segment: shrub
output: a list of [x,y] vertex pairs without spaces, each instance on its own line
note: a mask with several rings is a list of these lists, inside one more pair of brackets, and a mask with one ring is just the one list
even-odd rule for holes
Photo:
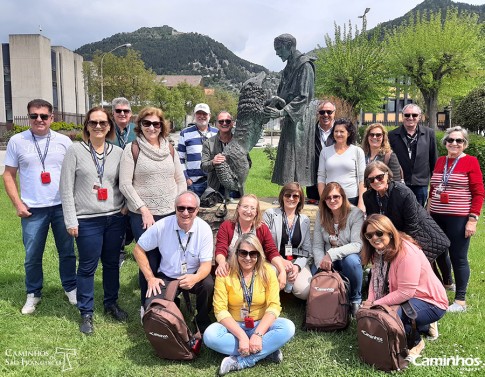
[[263,152],[265,153],[267,157],[270,162],[270,169],[271,173],[273,171],[276,158],[277,151],[277,147],[274,147],[270,145],[266,145],[264,148]]

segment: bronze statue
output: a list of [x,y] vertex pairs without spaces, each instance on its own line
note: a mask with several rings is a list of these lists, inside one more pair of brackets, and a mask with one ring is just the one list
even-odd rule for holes
[[266,101],[264,111],[267,117],[274,118],[281,118],[281,134],[272,178],[272,182],[281,185],[297,181],[303,186],[310,186],[316,183],[314,164],[314,144],[317,104],[313,99],[314,95],[315,69],[313,62],[315,59],[299,52],[296,48],[296,40],[291,34],[282,34],[274,39],[274,48],[277,54],[283,61],[287,61],[278,89],[277,95]]

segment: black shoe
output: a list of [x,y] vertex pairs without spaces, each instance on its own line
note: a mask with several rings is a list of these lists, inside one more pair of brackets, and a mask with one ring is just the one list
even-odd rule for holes
[[360,303],[352,303],[351,306],[351,314],[353,318],[356,318],[357,311],[358,311],[360,307]]
[[128,318],[128,314],[123,310],[119,307],[117,303],[107,306],[105,306],[105,314],[109,314],[116,320],[121,322],[125,322]]
[[82,322],[80,326],[80,332],[84,333],[84,334],[88,335],[92,334],[94,330],[93,323],[93,319],[92,315],[88,314],[86,314],[81,316],[82,320]]

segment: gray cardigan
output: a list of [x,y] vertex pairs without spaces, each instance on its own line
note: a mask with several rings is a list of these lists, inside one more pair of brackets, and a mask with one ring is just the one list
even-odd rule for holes
[[320,220],[320,214],[318,209],[314,228],[313,249],[314,264],[318,268],[324,256],[328,253],[333,261],[340,260],[351,254],[358,253],[361,251],[362,243],[360,236],[361,229],[364,221],[364,214],[358,207],[352,206],[348,217],[345,229],[339,231],[339,244],[344,245],[338,247],[332,248],[330,242],[328,233],[322,226]]
[[[299,256],[293,263],[298,265],[302,269],[308,264],[310,264],[313,258],[312,253],[310,231],[310,219],[305,215],[300,213],[300,227],[302,238],[298,248],[293,249],[293,254]],[[281,208],[270,208],[263,213],[263,222],[267,225],[270,230],[278,251],[280,250],[282,236],[283,218],[283,213]]]

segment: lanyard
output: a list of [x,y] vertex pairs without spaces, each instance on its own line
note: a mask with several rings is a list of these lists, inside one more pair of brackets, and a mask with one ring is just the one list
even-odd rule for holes
[[417,143],[418,133],[418,129],[416,129],[415,135],[411,136],[408,134],[406,134],[406,140],[409,157],[409,159],[412,159],[413,145],[413,144]]
[[286,230],[288,237],[288,243],[286,244],[291,245],[292,243],[292,237],[294,232],[295,226],[296,223],[299,217],[299,215],[297,215],[290,229],[289,225],[288,220],[285,212],[283,210],[283,220]]
[[240,271],[240,279],[241,287],[243,291],[243,295],[246,302],[248,306],[248,314],[250,313],[250,309],[252,302],[254,285],[255,273],[254,268],[253,271],[251,281],[249,288],[248,288],[244,279],[244,277],[241,270]]
[[376,190],[376,197],[377,203],[379,207],[379,214],[385,214],[385,211],[383,207],[384,207],[384,203],[381,199],[379,194]]
[[131,124],[128,124],[124,131],[121,131],[117,124],[115,127],[117,138],[121,148],[124,149],[127,143],[130,132],[130,128]]
[[449,170],[447,169],[448,165],[448,160],[449,162],[448,155],[445,160],[445,164],[442,179],[442,185],[444,186],[444,190],[446,188],[448,181],[459,160],[462,156],[463,155],[459,155],[455,160]]
[[104,145],[103,156],[103,161],[101,166],[97,157],[97,154],[91,143],[92,142],[89,142],[89,146],[92,157],[93,160],[96,168],[99,180],[100,185],[102,186],[102,180],[104,173],[104,169],[106,158],[107,143],[105,141]]
[[49,129],[49,131],[45,147],[43,155],[42,155],[39,144],[38,143],[33,132],[31,131],[32,136],[34,143],[35,146],[38,153],[38,155],[42,165],[43,172],[45,172],[45,160],[47,155],[50,142],[50,140],[51,134]]
[[208,126],[208,131],[204,134],[199,130],[197,126],[197,131],[201,137],[203,143],[204,142],[209,139],[208,138],[212,137],[212,132],[210,130],[210,126]]
[[185,247],[183,246],[179,231],[178,229],[177,231],[177,235],[179,244],[183,252],[183,256],[185,261],[186,255],[186,251],[191,239],[193,233],[188,233],[188,239],[186,244]]

